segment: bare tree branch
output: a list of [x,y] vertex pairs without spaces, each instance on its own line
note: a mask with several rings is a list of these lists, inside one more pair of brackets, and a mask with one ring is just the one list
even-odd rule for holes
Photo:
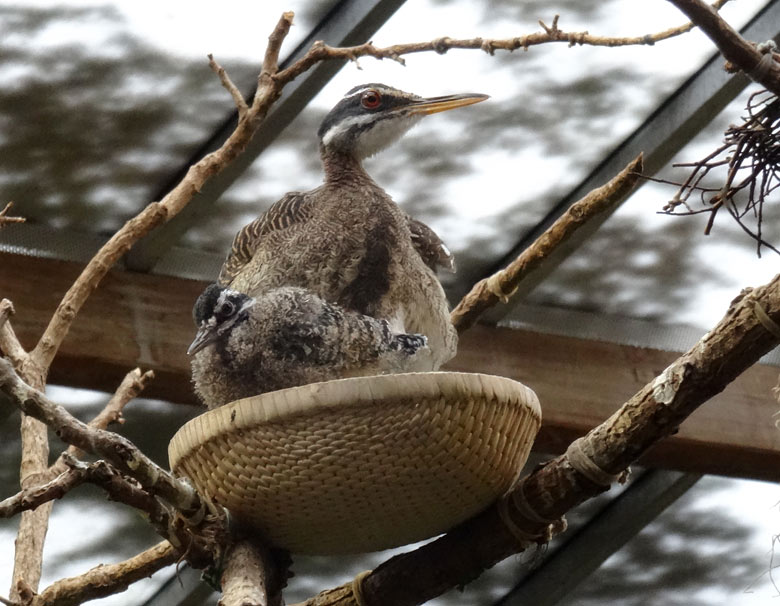
[[[23,511],[17,534],[11,597],[18,598],[28,592],[37,590],[41,575],[43,546],[48,528],[48,521],[53,503],[47,502],[33,511]],[[46,426],[35,419],[23,414],[21,421],[22,457],[20,468],[20,485],[23,490],[32,487],[46,480],[44,472],[48,464],[49,447]],[[0,359],[4,363],[10,368],[10,363]]]
[[[123,423],[122,412],[125,406],[132,400],[137,397],[146,386],[154,377],[154,371],[142,372],[138,367],[126,374],[117,389],[101,412],[88,423],[89,427],[97,429],[105,429],[114,422]],[[49,468],[48,473],[54,475],[62,472],[65,468],[65,456],[67,455],[78,458],[83,457],[84,451],[72,444]]]
[[[566,453],[524,478],[515,490],[482,513],[460,525],[442,537],[415,550],[392,558],[378,567],[359,583],[364,603],[379,606],[385,605],[402,606],[421,604],[451,588],[468,582],[499,561],[522,550],[537,537],[543,542],[564,527],[554,522],[575,506],[607,489],[612,482],[655,443],[675,432],[684,419],[780,342],[780,278],[779,274],[769,284],[754,290],[746,289],[733,303],[720,323],[692,348],[628,401],[610,418],[572,445]],[[305,602],[305,606],[358,606],[354,594],[355,582],[322,593]]]
[[[43,335],[30,355],[45,375],[79,310],[113,264],[130,249],[132,245],[156,227],[168,221],[182,210],[210,178],[219,173],[243,151],[272,104],[280,96],[282,84],[278,84],[269,76],[263,80],[264,85],[259,87],[245,120],[240,122],[234,131],[220,148],[207,155],[189,169],[184,178],[159,202],[153,202],[136,216],[128,221],[96,254],[73,285],[64,296]],[[290,26],[293,14],[287,12],[277,25],[271,36],[274,45],[280,45]],[[278,54],[278,47],[269,47],[264,65],[271,64],[274,53]]]
[[[571,46],[581,45],[615,47],[649,45],[681,35],[691,30],[695,24],[690,23],[656,33],[632,37],[593,36],[586,31],[578,32],[565,32],[558,28],[559,15],[555,15],[551,27],[539,21],[544,31],[506,39],[490,39],[478,37],[466,39],[457,39],[443,37],[427,42],[399,44],[381,48],[375,47],[371,42],[350,47],[332,47],[320,41],[316,42],[302,58],[286,69],[279,72],[275,77],[276,82],[287,83],[320,61],[333,59],[354,61],[360,57],[369,56],[378,59],[390,59],[404,64],[403,55],[422,52],[433,52],[444,54],[452,49],[464,49],[481,50],[493,56],[496,50],[511,51],[522,49],[527,51],[530,47],[548,43],[565,43]],[[719,0],[712,5],[716,11],[729,0]]]
[[278,72],[278,61],[281,48],[283,42],[289,32],[289,30],[293,23],[294,12],[284,12],[279,21],[269,37],[264,57],[260,79],[262,79],[263,74],[271,76]]
[[15,311],[12,302],[7,299],[0,300],[0,350],[5,356],[9,358],[16,368],[19,369],[24,367],[29,356],[18,340],[10,324],[10,317],[14,315]]
[[780,65],[777,54],[768,48],[762,53],[755,45],[747,41],[735,30],[710,6],[701,0],[668,0],[681,11],[712,40],[726,59],[743,71],[752,79],[771,91],[776,95],[780,95]]
[[0,501],[0,518],[9,518],[23,511],[35,509],[40,505],[53,500],[62,498],[65,494],[85,481],[86,474],[83,470],[73,469],[67,469],[53,480],[45,484],[22,490],[15,495]]
[[283,602],[281,591],[283,585],[279,579],[279,572],[275,567],[267,549],[255,541],[241,539],[230,546],[226,552],[225,565],[221,578],[222,596],[217,606],[282,606]]
[[71,415],[61,406],[51,401],[41,392],[32,388],[19,378],[8,361],[0,358],[0,389],[25,413],[45,423],[54,430],[61,439],[86,451],[104,457],[124,473],[136,479],[144,489],[158,495],[179,509],[186,515],[192,515],[200,511],[203,506],[197,494],[190,485],[178,479],[157,465],[128,440],[120,435],[104,430],[91,428]]
[[[166,222],[183,209],[209,178],[220,172],[243,151],[274,101],[279,97],[283,85],[274,82],[272,77],[260,75],[264,85],[259,87],[245,120],[240,121],[235,130],[220,148],[209,154],[189,169],[183,180],[159,202],[153,202],[128,222],[99,250],[64,296],[42,336],[28,357],[24,357],[24,365],[17,368],[26,382],[35,389],[42,390],[51,364],[72,323],[83,305],[113,264],[130,249],[132,245],[155,227]],[[20,581],[24,576],[25,586],[35,590],[39,583],[43,548],[51,505],[47,504],[33,512],[24,512],[17,537],[13,579],[12,598],[20,597],[22,586]],[[41,483],[37,476],[47,470],[49,450],[46,428],[35,420],[22,416],[22,464],[20,472],[22,489]],[[276,65],[273,61],[291,24],[292,14],[286,12],[272,34],[264,65]],[[8,338],[9,326],[6,321],[0,331]]]
[[230,94],[238,110],[239,120],[244,119],[248,110],[248,106],[242,94],[233,82],[223,67],[217,63],[212,54],[208,54],[209,65],[219,78],[223,86]]
[[94,463],[83,463],[64,452],[61,457],[65,470],[50,482],[24,490],[0,502],[0,518],[8,518],[26,510],[32,510],[47,502],[61,498],[71,490],[84,483],[92,483],[104,489],[112,500],[129,505],[145,513],[153,523],[166,529],[164,536],[168,536],[167,525],[170,521],[171,515],[162,509],[160,503],[139,485],[131,483],[116,470],[104,461],[98,461]]
[[100,565],[79,576],[59,580],[34,597],[29,606],[75,606],[82,603],[124,591],[134,582],[150,576],[159,570],[177,561],[179,555],[176,549],[166,540],[122,563],[106,565]]
[[13,223],[22,223],[26,221],[26,219],[22,217],[12,216],[7,215],[8,211],[12,208],[14,202],[8,202],[4,208],[0,212],[0,228],[1,228],[8,224]]
[[459,332],[463,332],[474,324],[482,313],[500,301],[507,302],[517,289],[520,282],[536,270],[550,254],[590,220],[607,212],[625,199],[634,188],[641,175],[642,167],[642,158],[641,154],[605,185],[590,192],[580,200],[574,203],[565,213],[510,264],[506,268],[474,285],[451,313],[452,322]]

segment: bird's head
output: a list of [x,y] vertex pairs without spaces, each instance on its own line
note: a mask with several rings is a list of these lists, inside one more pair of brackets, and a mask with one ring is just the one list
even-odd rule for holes
[[344,96],[325,117],[318,131],[321,146],[325,149],[332,149],[361,159],[371,156],[395,141],[426,115],[480,102],[489,97],[483,94],[460,94],[425,98],[378,83],[372,83],[355,87]]
[[239,323],[245,320],[248,316],[247,310],[255,304],[256,300],[242,293],[222,287],[216,284],[211,284],[204,291],[197,300],[193,308],[193,318],[197,328],[196,335],[187,352],[189,356],[196,353],[228,333]]

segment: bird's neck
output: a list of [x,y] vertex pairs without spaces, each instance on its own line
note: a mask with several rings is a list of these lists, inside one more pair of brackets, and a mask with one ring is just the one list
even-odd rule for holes
[[325,174],[325,182],[328,184],[334,184],[346,186],[355,185],[376,185],[363,167],[360,160],[351,154],[338,151],[327,147],[321,146],[320,153]]

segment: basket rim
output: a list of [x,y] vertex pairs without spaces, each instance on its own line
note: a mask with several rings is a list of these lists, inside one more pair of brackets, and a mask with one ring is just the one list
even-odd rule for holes
[[405,373],[344,378],[314,383],[261,394],[232,402],[201,414],[184,424],[171,439],[168,450],[170,468],[175,469],[179,462],[204,443],[224,433],[253,427],[263,423],[284,422],[302,415],[331,411],[336,415],[339,408],[360,405],[368,400],[390,403],[416,398],[422,400],[451,395],[460,398],[466,393],[483,394],[491,391],[493,396],[502,399],[513,398],[530,410],[537,422],[541,422],[541,408],[536,394],[523,383],[506,377],[477,373],[439,371],[432,372]]

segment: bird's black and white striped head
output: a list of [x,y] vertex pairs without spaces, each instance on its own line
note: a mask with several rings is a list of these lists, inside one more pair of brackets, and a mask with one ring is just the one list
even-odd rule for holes
[[236,291],[222,287],[216,284],[211,284],[204,291],[197,300],[193,308],[193,318],[197,328],[196,336],[189,348],[187,353],[191,355],[196,353],[214,341],[225,335],[237,325],[248,317],[248,311],[255,303],[255,299]]
[[489,96],[480,94],[461,94],[430,98],[425,98],[378,83],[371,83],[358,86],[350,90],[325,117],[317,133],[322,147],[353,155],[359,159],[371,156],[394,142],[426,115],[480,102]]

